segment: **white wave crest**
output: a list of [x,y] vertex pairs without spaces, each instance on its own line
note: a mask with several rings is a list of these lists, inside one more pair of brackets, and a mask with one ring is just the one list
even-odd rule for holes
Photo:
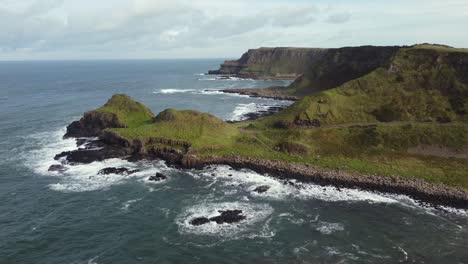
[[247,104],[240,104],[236,106],[230,118],[228,119],[231,121],[241,121],[247,119],[245,115],[249,113],[253,113],[261,111],[267,111],[271,105],[253,103],[249,103]]
[[162,89],[158,91],[156,91],[153,93],[160,94],[168,94],[185,93],[191,93],[197,90],[191,89]]

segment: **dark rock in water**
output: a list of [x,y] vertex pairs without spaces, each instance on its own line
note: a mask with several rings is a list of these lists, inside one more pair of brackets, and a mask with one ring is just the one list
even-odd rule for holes
[[137,169],[135,170],[130,170],[126,168],[122,168],[108,167],[110,168],[105,168],[99,171],[98,174],[105,174],[103,175],[111,174],[128,175],[130,175],[138,172],[141,171]]
[[90,150],[95,149],[102,148],[106,146],[106,144],[100,140],[93,139],[87,138],[77,138],[76,141],[79,148],[79,149]]
[[53,164],[55,165],[51,165],[48,170],[48,171],[63,172],[67,170],[68,169],[64,166],[60,164]]
[[214,217],[213,217],[208,220],[216,222],[217,224],[221,224],[226,223],[230,224],[239,222],[247,218],[245,217],[247,216],[242,215],[242,210],[228,210],[224,211],[217,211],[222,214],[221,215]]
[[200,217],[192,219],[190,222],[191,225],[198,226],[209,223],[210,222],[215,222],[218,224],[222,224],[226,223],[230,224],[239,222],[247,218],[245,217],[247,216],[242,215],[242,210],[231,210],[221,211],[217,211],[221,214],[220,215],[210,218],[204,217]]
[[156,175],[150,177],[148,180],[151,181],[160,182],[158,181],[166,180],[167,178],[167,176],[163,174],[158,172],[157,174],[156,172]]
[[263,186],[259,186],[254,189],[253,191],[259,193],[263,193],[267,192],[270,188],[270,186],[264,185]]
[[53,159],[58,160],[64,157],[67,162],[72,163],[79,163],[88,164],[97,161],[102,161],[107,159],[116,158],[121,158],[126,156],[130,154],[128,150],[123,148],[117,147],[107,146],[100,149],[94,150],[80,149],[72,151],[63,152],[55,156]]
[[190,221],[190,224],[196,226],[198,226],[203,225],[210,222],[210,220],[208,218],[204,217],[198,217],[200,218],[195,218]]

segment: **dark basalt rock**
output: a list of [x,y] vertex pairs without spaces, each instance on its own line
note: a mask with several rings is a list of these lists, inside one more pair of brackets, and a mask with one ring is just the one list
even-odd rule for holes
[[106,175],[111,174],[126,175],[130,175],[138,172],[141,170],[135,169],[136,170],[131,170],[126,168],[122,168],[108,167],[109,168],[105,168],[99,171],[98,174],[102,175],[102,174]]
[[49,167],[48,171],[55,172],[63,172],[67,170],[68,169],[64,166],[60,164],[54,164]]
[[259,186],[254,189],[253,191],[259,193],[263,193],[267,192],[270,188],[270,186],[264,185],[263,186]]
[[101,140],[92,139],[88,138],[78,138],[76,139],[77,145],[78,148],[79,146],[79,149],[83,149],[88,150],[101,148],[106,146],[106,144]]
[[228,210],[224,211],[217,211],[222,214],[221,215],[214,217],[213,217],[208,220],[216,222],[217,224],[221,224],[226,223],[230,224],[239,222],[247,218],[245,217],[247,216],[242,215],[242,210]]
[[190,224],[196,226],[198,226],[206,224],[210,222],[210,220],[208,218],[204,217],[198,217],[200,218],[195,218],[190,221]]
[[242,210],[231,210],[221,211],[222,210],[218,211],[221,215],[213,217],[212,218],[202,217],[195,218],[190,221],[190,224],[195,226],[199,226],[211,222],[215,222],[218,224],[225,224],[223,223],[231,224],[239,222],[247,218],[245,217],[247,216],[242,215]]
[[168,178],[167,176],[163,174],[158,172],[158,173],[155,174],[157,175],[152,176],[148,179],[149,181],[153,181],[157,182],[165,180]]
[[128,150],[123,148],[110,146],[107,146],[97,150],[78,149],[78,150],[63,152],[55,156],[54,159],[57,160],[65,158],[66,162],[73,164],[73,163],[77,163],[88,164],[97,161],[102,161],[107,159],[116,158],[121,158],[126,156],[130,154]]

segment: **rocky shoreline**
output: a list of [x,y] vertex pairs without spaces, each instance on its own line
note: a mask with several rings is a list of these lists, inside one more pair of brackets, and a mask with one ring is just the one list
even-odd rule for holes
[[324,186],[334,186],[338,188],[348,188],[407,195],[419,201],[435,206],[446,206],[463,209],[468,209],[468,190],[437,184],[429,183],[419,179],[396,176],[364,175],[337,170],[317,168],[307,164],[234,156],[212,157],[199,157],[188,150],[183,152],[170,149],[151,148],[146,149],[141,142],[124,140],[116,134],[111,134],[118,137],[113,140],[99,140],[102,147],[98,149],[78,149],[74,151],[58,154],[55,159],[65,164],[84,163],[90,163],[94,161],[99,161],[109,158],[124,158],[132,161],[143,160],[156,160],[160,159],[166,161],[168,165],[184,169],[202,169],[211,165],[228,165],[236,169],[250,169],[258,173],[266,174],[283,179],[293,179],[303,182],[318,184]]
[[228,89],[220,90],[220,92],[234,94],[246,95],[250,97],[259,98],[263,98],[279,100],[295,101],[301,98],[298,97],[289,95],[286,91],[286,87],[284,86],[274,86],[272,87],[263,88],[249,89]]

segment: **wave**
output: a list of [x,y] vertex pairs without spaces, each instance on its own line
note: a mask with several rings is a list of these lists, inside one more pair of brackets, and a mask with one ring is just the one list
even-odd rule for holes
[[153,93],[167,94],[184,93],[190,93],[195,91],[197,90],[191,89],[162,89],[160,90],[158,91],[160,92],[155,92]]
[[229,121],[240,121],[248,119],[247,115],[245,114],[252,113],[263,111],[267,111],[272,105],[260,104],[253,103],[249,103],[247,104],[240,104],[236,106],[230,118],[229,117]]
[[[248,78],[243,78],[227,76],[214,76],[216,77],[211,77],[199,78],[198,81],[238,81],[251,82],[256,80]],[[212,74],[211,76],[213,76]]]
[[[314,184],[301,182],[294,180],[289,180],[290,185],[279,179],[267,175],[263,175],[247,169],[237,170],[233,170],[230,166],[224,165],[211,166],[199,174],[194,176],[209,182],[215,181],[228,190],[233,187],[239,191],[232,193],[237,193],[241,190],[248,192],[249,196],[245,200],[256,199],[278,200],[295,199],[308,200],[312,199],[330,202],[364,202],[376,204],[397,204],[404,207],[421,210],[428,214],[437,215],[441,213],[445,213],[468,217],[468,210],[445,207],[444,206],[436,208],[424,205],[406,195],[401,195],[360,190],[356,189],[338,188],[331,186],[321,186]],[[270,187],[267,192],[260,194],[254,191],[257,187],[265,185]]]
[[155,94],[176,94],[183,93],[188,94],[209,95],[218,95],[229,96],[238,97],[249,98],[249,96],[247,95],[233,94],[229,93],[225,93],[219,90],[212,90],[204,89],[200,90],[192,89],[161,89],[157,91],[152,92]]
[[[59,182],[48,185],[51,190],[63,192],[79,192],[92,191],[109,188],[110,186],[123,183],[130,179],[134,179],[143,183],[150,183],[147,179],[158,172],[167,172],[173,170],[166,166],[164,162],[137,162],[135,163],[120,159],[109,159],[104,161],[87,164],[65,165],[66,171],[60,173],[47,171],[52,164],[59,164],[59,162],[54,160],[55,155],[65,151],[70,151],[78,149],[75,139],[63,139],[66,129],[64,128],[52,133],[37,133],[28,137],[37,148],[31,151],[22,154],[25,161],[25,165],[38,174],[46,176],[55,177]],[[139,169],[140,171],[131,175],[119,175],[115,174],[103,175],[98,175],[99,170],[108,167],[124,167],[132,169]]]

